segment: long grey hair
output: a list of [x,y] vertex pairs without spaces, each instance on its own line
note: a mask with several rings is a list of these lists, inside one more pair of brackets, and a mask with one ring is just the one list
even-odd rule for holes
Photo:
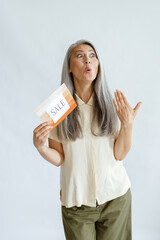
[[[114,106],[111,93],[108,87],[104,70],[98,52],[95,47],[91,42],[87,40],[81,39],[72,44],[68,49],[65,56],[63,64],[61,79],[61,84],[65,83],[70,92],[77,103],[77,99],[75,93],[75,89],[73,77],[72,73],[69,72],[70,60],[71,55],[73,50],[77,45],[81,44],[85,44],[89,45],[95,50],[96,56],[99,61],[99,67],[97,75],[93,82],[94,100],[94,112],[92,121],[91,126],[91,131],[94,136],[105,136],[110,134],[115,135],[118,130],[118,118]],[[71,140],[73,141],[80,137],[83,137],[83,132],[78,117],[80,113],[78,105],[57,127],[57,135],[60,140]],[[97,122],[100,129],[100,131],[98,134],[94,132],[95,127],[94,127]]]

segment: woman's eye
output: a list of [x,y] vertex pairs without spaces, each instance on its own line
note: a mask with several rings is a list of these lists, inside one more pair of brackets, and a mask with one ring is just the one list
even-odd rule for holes
[[78,54],[77,57],[82,56],[82,54]]
[[95,56],[95,54],[93,53],[90,55]]
[[[91,53],[92,58],[93,57],[96,57],[96,54],[95,53]],[[80,54],[77,54],[77,56],[78,58],[84,55]]]

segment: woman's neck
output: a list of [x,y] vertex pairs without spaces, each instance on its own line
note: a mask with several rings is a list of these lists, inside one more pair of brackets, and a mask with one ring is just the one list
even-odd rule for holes
[[89,100],[93,92],[93,87],[90,86],[90,87],[85,86],[85,87],[80,86],[75,88],[75,93],[81,98],[83,102],[87,103]]

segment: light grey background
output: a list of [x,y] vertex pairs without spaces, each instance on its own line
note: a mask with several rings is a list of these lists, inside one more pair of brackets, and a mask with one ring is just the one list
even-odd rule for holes
[[160,196],[159,179],[160,162],[159,139],[160,130],[159,125],[159,111],[160,99],[159,95],[160,67],[160,34],[159,30],[160,22],[160,1],[137,0],[131,1],[127,0],[79,1],[72,0],[66,1],[57,0],[50,1],[32,0],[0,0],[0,101],[1,105],[0,124],[1,151],[0,168],[0,240],[49,240],[53,239],[60,240],[65,240],[62,223],[59,193],[59,186],[60,168],[56,167],[43,159],[33,145],[33,130],[42,122],[34,112],[34,109],[54,91],[60,86],[61,70],[65,54],[70,44],[80,39],[87,39],[93,42],[98,48],[102,58],[108,80],[108,84],[112,93],[117,89],[123,91],[131,106],[135,107],[138,101],[143,101],[134,123],[131,149],[124,161],[124,165],[126,168],[132,184],[133,240],[160,240],[160,223],[159,218],[160,214],[159,201]]

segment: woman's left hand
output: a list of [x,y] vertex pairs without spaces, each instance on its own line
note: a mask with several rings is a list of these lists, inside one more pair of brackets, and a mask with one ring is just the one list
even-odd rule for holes
[[115,105],[116,112],[121,122],[121,126],[122,125],[126,127],[132,125],[136,115],[137,115],[138,110],[142,102],[138,102],[136,106],[132,109],[123,93],[121,91],[117,90],[116,89],[115,95],[115,99],[113,99],[114,107]]

